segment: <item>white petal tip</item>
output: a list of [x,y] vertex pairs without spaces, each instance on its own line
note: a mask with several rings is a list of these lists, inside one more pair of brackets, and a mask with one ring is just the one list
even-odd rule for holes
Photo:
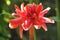
[[48,31],[46,28],[45,31]]
[[14,13],[12,13],[12,16],[16,14]]
[[12,25],[10,24],[9,23],[9,28],[13,29]]
[[35,4],[33,1],[33,6]]
[[24,29],[26,31],[29,29]]
[[55,23],[54,19],[53,21],[52,19],[52,23]]
[[49,7],[47,8],[46,9],[46,10],[50,10],[52,8]]
[[38,29],[38,26],[36,25],[33,26],[37,29]]
[[24,27],[24,23],[22,23],[22,28],[26,31],[29,29]]
[[42,5],[42,3],[39,4]]
[[22,3],[21,6],[21,10],[23,13],[24,9],[24,3]]

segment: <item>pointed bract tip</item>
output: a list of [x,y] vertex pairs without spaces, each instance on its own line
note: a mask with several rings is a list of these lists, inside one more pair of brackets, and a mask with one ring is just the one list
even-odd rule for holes
[[24,3],[20,4],[23,5],[24,5]]
[[52,8],[49,7],[47,8],[46,9],[46,10],[50,10]]
[[45,30],[43,31],[48,31],[48,29],[42,26],[42,28]]
[[22,3],[21,6],[21,11],[24,11],[24,3]]
[[45,31],[48,31],[46,28]]
[[9,28],[12,29],[13,29],[12,25],[9,23]]
[[24,3],[23,4],[22,2],[21,7],[24,7]]
[[15,6],[14,4],[15,9],[19,7],[15,4]]
[[12,16],[16,15],[14,14],[16,13],[12,13]]
[[15,4],[14,6],[16,7],[18,5]]
[[33,26],[37,29],[39,29],[37,25],[35,25]]
[[52,23],[55,23],[54,19],[53,21],[52,19]]
[[35,4],[33,1],[33,6]]
[[39,4],[42,5],[42,3]]
[[21,34],[20,37],[21,40],[23,38]]

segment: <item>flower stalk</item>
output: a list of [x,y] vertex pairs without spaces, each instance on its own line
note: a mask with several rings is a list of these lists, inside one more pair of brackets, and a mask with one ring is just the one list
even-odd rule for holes
[[34,28],[32,27],[29,31],[29,40],[34,40]]
[[[36,40],[36,37],[34,36],[36,36],[34,28],[32,27],[29,31],[29,40]],[[32,2],[33,4],[33,0],[29,0],[31,4]]]

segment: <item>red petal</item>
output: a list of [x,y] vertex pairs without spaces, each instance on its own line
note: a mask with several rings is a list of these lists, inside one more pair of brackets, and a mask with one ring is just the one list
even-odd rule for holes
[[25,31],[29,30],[32,25],[31,22],[32,21],[26,20],[25,21],[22,25],[22,26]]
[[32,11],[33,13],[36,12],[36,4],[33,3],[32,7]]
[[20,9],[16,4],[15,6],[15,10],[18,15],[20,13]]
[[37,13],[41,12],[43,8],[42,3],[38,4],[40,5],[37,5],[36,11]]
[[21,7],[21,12],[19,7],[15,5],[15,9],[17,10],[15,10],[17,14],[15,15],[17,16],[21,17],[20,16],[22,17],[25,16],[25,12],[23,11],[24,9],[24,4],[22,2]]
[[54,20],[53,20],[49,18],[43,17],[43,18],[45,21],[45,23],[55,23]]
[[11,29],[16,28],[17,28],[17,27],[20,23],[21,19],[19,18],[15,19],[9,21],[9,26]]
[[44,22],[45,21],[41,18],[39,19],[38,19],[37,23],[38,29],[40,29]]
[[43,17],[51,8],[49,7],[45,9],[39,13],[39,17]]
[[16,17],[20,17],[21,16],[15,13],[12,13],[12,15]]
[[43,22],[42,27],[45,31],[47,31],[47,27],[45,23],[44,24]]
[[22,40],[23,34],[23,29],[21,25],[19,25],[20,29],[19,34],[20,32],[20,37]]
[[31,9],[29,5],[26,5],[25,8],[26,16],[29,12],[29,15],[31,15],[30,12],[31,14]]
[[20,8],[16,5],[14,5],[15,9],[15,10],[19,10],[20,12]]

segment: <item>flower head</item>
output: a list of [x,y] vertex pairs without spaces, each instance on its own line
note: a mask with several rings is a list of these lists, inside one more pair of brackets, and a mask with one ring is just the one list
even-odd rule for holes
[[34,26],[36,29],[40,29],[41,27],[46,31],[47,31],[47,27],[45,23],[54,23],[54,20],[50,19],[46,17],[43,16],[52,8],[48,7],[47,8],[43,10],[43,7],[41,2],[39,5],[38,5],[34,3],[32,4],[27,4],[25,7],[23,2],[22,4],[21,4],[21,9],[16,5],[15,4],[15,9],[16,13],[12,13],[12,15],[16,17],[16,18],[9,21],[9,27],[12,29],[17,28],[19,25],[20,31],[20,36],[22,39],[23,31],[23,30],[27,31],[28,30],[32,27]]

